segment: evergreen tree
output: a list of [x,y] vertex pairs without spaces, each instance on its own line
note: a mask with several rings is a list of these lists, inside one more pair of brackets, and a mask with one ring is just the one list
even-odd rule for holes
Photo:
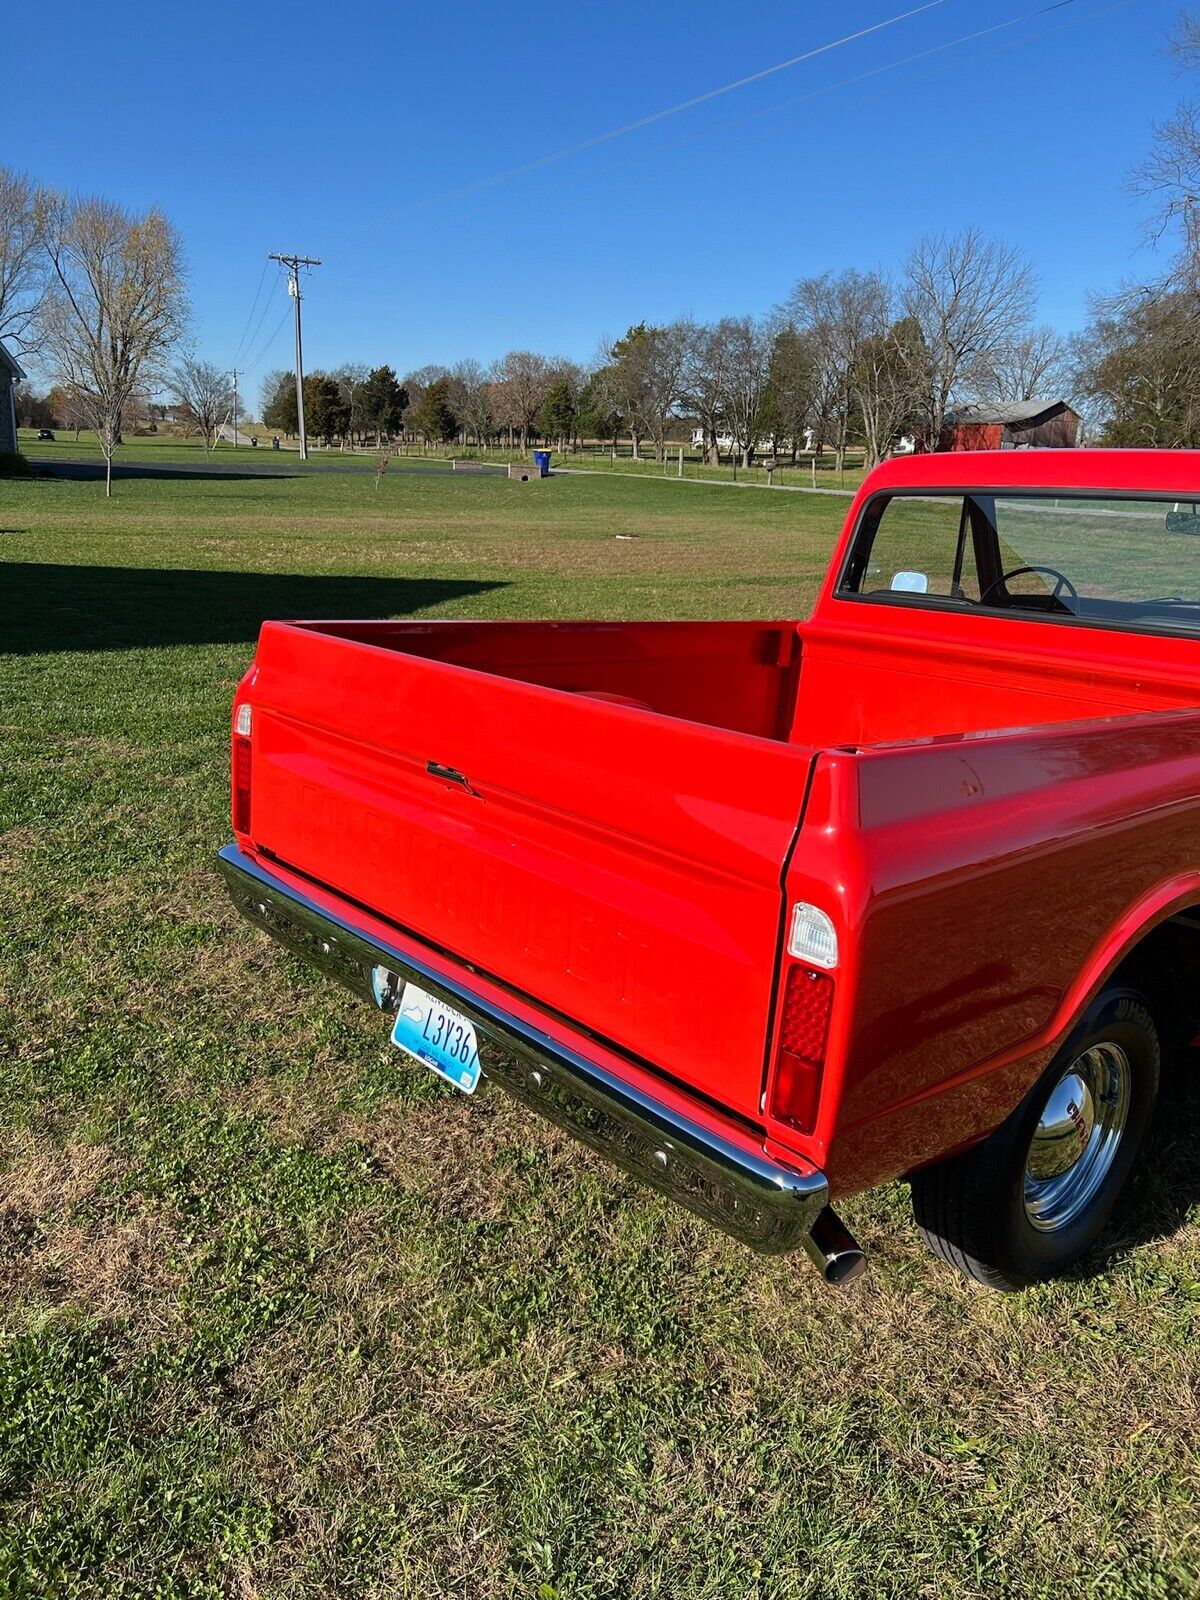
[[328,374],[317,371],[304,378],[304,394],[306,430],[310,436],[323,438],[328,445],[335,438],[343,436],[349,428],[351,408],[338,381]]
[[603,369],[588,380],[580,394],[576,416],[576,427],[581,438],[608,442],[618,437],[622,424],[622,418],[612,391],[607,369]]
[[401,431],[405,411],[409,404],[409,393],[397,379],[395,371],[389,366],[380,366],[370,372],[360,392],[360,408],[364,427],[375,432],[378,440],[383,434],[391,435]]
[[561,445],[571,438],[575,424],[576,409],[567,378],[561,378],[551,388],[542,404],[539,415],[539,429],[544,439],[558,441]]
[[424,391],[412,419],[412,426],[424,436],[427,441],[439,443],[451,441],[458,432],[458,420],[450,404],[450,386],[448,378],[442,377],[429,384]]
[[260,396],[262,421],[265,427],[289,436],[295,436],[298,432],[298,418],[294,376],[287,372],[279,371],[268,375],[263,384]]

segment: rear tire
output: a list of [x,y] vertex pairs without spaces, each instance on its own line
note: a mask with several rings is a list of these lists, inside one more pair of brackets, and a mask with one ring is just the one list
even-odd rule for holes
[[1157,1095],[1160,1064],[1159,1036],[1144,998],[1137,990],[1115,986],[1098,997],[1036,1085],[1007,1120],[977,1147],[913,1174],[913,1209],[918,1228],[932,1252],[967,1276],[991,1288],[1010,1292],[1062,1273],[1086,1254],[1104,1229],[1142,1143]]

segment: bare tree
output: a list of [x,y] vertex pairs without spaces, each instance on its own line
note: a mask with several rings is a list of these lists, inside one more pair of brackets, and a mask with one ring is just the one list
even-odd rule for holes
[[632,434],[634,459],[638,458],[641,437],[647,432],[653,440],[657,459],[663,459],[666,437],[683,392],[685,364],[692,326],[682,319],[665,326],[635,325],[608,349],[609,383]]
[[461,423],[466,441],[472,438],[482,447],[495,428],[491,384],[486,370],[480,362],[470,358],[459,361],[451,370],[450,377],[452,406]]
[[331,375],[338,386],[342,398],[348,410],[348,430],[352,446],[356,434],[364,433],[361,411],[361,395],[370,370],[364,362],[347,361],[333,371]]
[[770,320],[742,317],[729,320],[725,374],[721,406],[745,465],[749,466],[753,455],[760,415],[767,390],[772,355],[777,327]]
[[612,340],[602,338],[589,375],[581,392],[577,422],[581,436],[608,442],[615,462],[618,439],[629,421],[624,413],[617,372],[611,361]]
[[180,241],[172,224],[156,208],[136,217],[110,202],[99,199],[56,199],[48,215],[45,238],[53,275],[44,310],[46,350],[56,378],[80,400],[96,430],[106,462],[106,495],[111,495],[112,454],[120,439],[123,411],[135,393],[158,376],[166,355],[181,333],[186,313],[186,294]]
[[[1152,152],[1133,174],[1134,188],[1151,203],[1151,235],[1156,238],[1173,233],[1179,240],[1179,250],[1169,280],[1171,288],[1200,293],[1200,102],[1191,98],[1181,101],[1169,118],[1155,126]],[[1200,16],[1184,11],[1179,17],[1169,47],[1184,72],[1200,69]]]
[[1053,328],[1043,325],[1034,328],[997,352],[981,390],[983,396],[1001,401],[1024,401],[1042,397],[1064,398],[1056,392],[1069,386],[1069,345]]
[[920,357],[921,332],[911,319],[891,320],[894,307],[885,286],[885,294],[876,307],[874,317],[859,348],[852,374],[852,391],[863,430],[866,468],[871,468],[887,455],[898,435],[913,424],[921,394],[916,379],[922,368]]
[[515,409],[512,403],[510,386],[500,375],[499,363],[494,363],[488,370],[488,392],[494,430],[499,435],[507,434],[507,444],[509,449],[513,448],[515,437]]
[[796,461],[814,412],[815,367],[808,337],[786,321],[776,332],[771,353],[767,392],[764,402],[764,422],[771,432],[774,452],[778,451],[781,442],[786,439],[792,463]]
[[902,298],[904,311],[920,331],[921,339],[912,346],[922,368],[914,377],[918,384],[923,425],[930,448],[937,448],[950,404],[967,386],[979,392],[992,382],[998,360],[1025,334],[1032,313],[1033,277],[1030,266],[1017,250],[970,227],[953,234],[927,235],[916,242],[905,264]]
[[734,320],[727,318],[710,325],[688,324],[681,381],[681,402],[697,418],[703,435],[705,455],[709,464],[716,465],[720,459],[719,435],[725,422],[724,403],[729,381],[729,367]]
[[76,395],[61,385],[54,384],[47,395],[48,404],[58,422],[49,425],[74,430],[75,442],[79,441],[81,430],[87,426],[87,416]]
[[839,472],[844,466],[845,452],[852,423],[862,431],[867,466],[873,466],[888,452],[897,434],[913,415],[918,394],[915,375],[920,369],[921,334],[914,321],[901,317],[895,286],[880,273],[848,270],[798,282],[786,307],[804,337],[813,365],[813,389],[818,428],[835,443]]
[[495,366],[494,381],[502,387],[509,425],[519,431],[520,449],[524,451],[546,395],[553,381],[552,364],[543,356],[534,352],[521,350],[508,352]]
[[211,454],[219,428],[232,408],[233,392],[229,374],[211,364],[189,355],[183,358],[168,374],[167,391],[178,406],[191,417],[201,437],[206,454]]
[[878,273],[861,273],[853,269],[798,281],[785,307],[789,319],[806,335],[816,370],[820,417],[824,432],[831,435],[836,448],[839,472],[843,467],[853,406],[866,372],[881,370],[878,359],[864,369],[861,359],[867,342],[883,338],[892,319],[891,288]]
[[35,347],[38,322],[46,285],[46,267],[43,243],[47,204],[46,193],[25,174],[7,166],[0,166],[0,338],[20,356]]

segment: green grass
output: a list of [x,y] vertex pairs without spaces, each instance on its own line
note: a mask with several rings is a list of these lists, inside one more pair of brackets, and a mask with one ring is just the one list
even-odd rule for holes
[[[835,455],[827,452],[818,459],[814,478],[812,457],[802,455],[797,464],[785,464],[771,475],[760,462],[747,469],[724,460],[714,467],[690,447],[685,449],[684,479],[799,487],[835,488],[853,492],[864,479],[861,456],[850,457],[842,474],[837,473]],[[620,445],[615,462],[607,448],[590,444],[574,453],[551,449],[553,464],[596,472],[677,478],[677,445],[669,445],[666,465],[646,458],[653,450],[643,444],[641,460],[633,461],[628,443]],[[117,470],[126,462],[194,463],[205,458],[200,439],[182,439],[164,431],[157,434],[131,437],[114,458]],[[77,442],[71,430],[59,430],[55,442],[38,442],[35,430],[20,430],[19,447],[32,462],[79,459],[103,460],[96,435],[84,431]],[[449,460],[456,456],[500,463],[521,458],[521,452],[497,446],[483,450],[458,445],[430,446],[415,444],[395,446],[396,461]],[[257,447],[217,445],[212,458],[215,464],[227,466],[244,457],[258,466],[266,462],[278,466],[296,463],[295,441],[284,441],[287,448],[275,453],[270,447],[270,432],[258,429],[264,442]],[[378,452],[368,449],[365,454],[325,448],[313,441],[309,458],[312,465],[357,463],[365,470],[372,470],[378,455],[393,453],[388,447]]]
[[[272,451],[269,434],[264,435],[265,442],[256,447],[242,443],[235,448],[227,443],[216,444],[210,458],[206,458],[202,441],[198,437],[182,438],[164,429],[156,434],[130,435],[114,454],[114,471],[118,473],[127,464],[209,465],[227,466],[244,459],[250,465],[271,465],[278,469],[297,465],[298,458],[295,444],[278,452]],[[17,446],[31,463],[51,464],[57,461],[104,461],[100,443],[94,432],[83,429],[77,441],[72,429],[57,430],[54,441],[38,441],[35,429],[20,429]],[[360,458],[338,451],[320,451],[318,456],[352,461]],[[361,460],[364,470],[373,467],[373,461]]]
[[844,507],[836,498],[668,490],[623,476],[536,483],[398,472],[376,489],[364,475],[119,480],[110,503],[95,482],[0,483],[0,897],[5,921],[0,980],[0,1594],[18,1596],[521,1596],[583,1600],[901,1596],[1177,1596],[1200,1589],[1196,1531],[1200,1250],[1195,1096],[1177,1087],[1108,1268],[1010,1300],[978,1293],[921,1252],[900,1185],[845,1206],[874,1266],[857,1293],[834,1297],[802,1262],[761,1260],[655,1198],[494,1093],[469,1102],[398,1059],[374,1014],[239,926],[212,874],[211,851],[227,837],[227,705],[267,615],[744,616],[803,613],[824,568]]

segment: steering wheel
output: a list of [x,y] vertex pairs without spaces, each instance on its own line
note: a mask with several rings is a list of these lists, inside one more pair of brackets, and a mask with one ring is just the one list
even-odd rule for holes
[[1054,587],[1049,598],[1063,605],[1063,594],[1072,600],[1078,601],[1078,592],[1071,580],[1059,570],[1047,565],[1023,565],[1006,572],[985,587],[980,596],[980,605],[986,604],[990,595],[1001,587],[1006,586],[1011,579],[1027,574],[1047,576],[1054,580]]

